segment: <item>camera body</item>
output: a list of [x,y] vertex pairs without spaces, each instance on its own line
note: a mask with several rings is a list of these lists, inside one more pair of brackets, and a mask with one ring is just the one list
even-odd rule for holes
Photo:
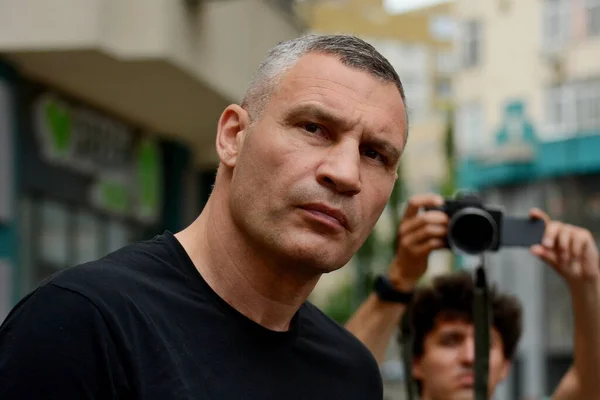
[[501,245],[501,237],[504,214],[502,209],[493,207],[485,206],[479,197],[470,194],[468,195],[458,195],[453,199],[447,199],[442,207],[435,208],[448,215],[449,219],[448,228],[448,233],[446,237],[446,247],[469,254],[479,254],[486,251],[497,251]]
[[459,194],[453,199],[446,199],[443,206],[429,209],[441,211],[449,216],[448,231],[446,237],[446,247],[456,252],[471,255],[477,255],[486,252],[495,252],[505,246],[516,246],[523,247],[541,243],[545,227],[544,221],[538,219],[506,217],[502,208],[484,205],[478,196],[471,194]]

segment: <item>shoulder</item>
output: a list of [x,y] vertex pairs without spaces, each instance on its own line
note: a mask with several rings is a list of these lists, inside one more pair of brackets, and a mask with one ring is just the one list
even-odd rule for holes
[[84,296],[73,291],[56,286],[51,283],[47,283],[40,286],[19,301],[11,311],[0,327],[0,342],[5,339],[9,348],[19,344],[30,343],[30,347],[34,347],[33,343],[39,344],[41,337],[46,344],[51,344],[56,348],[60,342],[67,348],[69,340],[75,339],[80,340],[86,334],[90,337],[99,335],[105,326],[103,318],[96,306]]
[[55,331],[59,337],[61,332],[78,332],[87,331],[94,335],[94,329],[113,329],[129,318],[157,297],[158,291],[165,286],[164,281],[173,281],[172,277],[176,270],[174,256],[169,255],[169,247],[165,245],[165,237],[158,236],[151,240],[130,245],[97,260],[62,270],[43,281],[14,307],[5,321],[5,328],[11,331],[18,328],[36,333],[28,327],[36,326],[43,331]]
[[39,284],[38,288],[31,294],[39,297],[49,292],[51,288],[64,290],[85,299],[95,306],[99,312],[105,316],[117,313],[125,308],[134,308],[156,296],[157,292],[168,290],[165,282],[185,281],[186,277],[179,272],[181,268],[177,265],[177,257],[173,252],[171,244],[162,235],[149,240],[125,246],[119,250],[97,260],[67,268],[56,273]]
[[63,398],[88,398],[92,390],[98,398],[113,398],[111,391],[113,384],[118,383],[119,358],[113,336],[103,317],[94,304],[78,293],[47,283],[42,285],[22,299],[11,311],[0,327],[0,386],[5,398],[39,398],[51,393]]
[[332,319],[311,303],[306,302],[303,307],[305,314],[302,320],[302,331],[311,336],[323,346],[329,348],[340,360],[348,365],[353,365],[360,366],[363,374],[367,370],[372,372],[378,379],[380,378],[378,365],[374,357],[368,348],[357,338],[345,328]]
[[151,284],[172,269],[174,257],[171,252],[166,239],[162,236],[157,236],[153,239],[140,242],[126,246],[100,259],[68,268],[53,275],[40,285],[51,285],[75,292],[92,299],[97,295],[127,293],[134,289],[139,289]]

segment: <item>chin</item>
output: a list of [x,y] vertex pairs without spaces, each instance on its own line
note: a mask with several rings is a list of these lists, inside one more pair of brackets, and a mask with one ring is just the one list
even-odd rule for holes
[[310,269],[320,274],[333,272],[343,267],[347,263],[340,260],[340,258],[322,251],[320,252],[316,252],[311,249],[307,250],[300,250],[290,255],[294,260],[294,261],[308,269]]
[[283,251],[293,262],[306,268],[311,269],[320,274],[332,272],[337,270],[347,264],[351,257],[341,250],[337,250],[335,244],[312,243],[303,241],[295,241],[284,247]]
[[466,388],[456,392],[450,397],[447,399],[452,400],[473,400],[475,399],[474,390],[473,388]]

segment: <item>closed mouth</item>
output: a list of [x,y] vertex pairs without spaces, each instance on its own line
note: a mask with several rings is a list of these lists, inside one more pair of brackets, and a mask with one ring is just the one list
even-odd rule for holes
[[346,217],[343,212],[338,209],[330,207],[324,204],[314,203],[316,204],[308,204],[301,206],[301,208],[310,211],[315,211],[324,214],[337,220],[341,226],[348,230],[348,222]]

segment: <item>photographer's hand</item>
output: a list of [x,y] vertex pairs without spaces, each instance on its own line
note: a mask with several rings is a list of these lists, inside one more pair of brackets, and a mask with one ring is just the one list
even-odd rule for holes
[[592,234],[586,229],[552,220],[542,210],[534,209],[529,214],[534,218],[543,219],[546,223],[546,229],[541,245],[532,246],[531,252],[551,266],[562,276],[570,290],[573,306],[575,327],[574,348],[574,364],[561,382],[553,396],[553,400],[566,399],[600,399],[600,262],[598,249]]
[[429,254],[434,250],[444,248],[444,241],[447,231],[448,217],[443,211],[427,211],[419,213],[423,208],[443,206],[444,199],[436,194],[425,194],[412,197],[409,201],[398,230],[398,237],[397,252],[390,266],[388,274],[393,284],[400,290],[412,290],[419,280],[426,273]]
[[[388,271],[388,275],[392,283],[398,290],[406,292],[412,290],[427,269],[428,256],[433,250],[443,247],[448,219],[445,213],[438,211],[428,211],[419,214],[419,210],[424,207],[435,207],[443,205],[443,197],[431,194],[411,197],[398,228],[398,243],[397,253]],[[366,345],[379,363],[383,362],[389,342],[406,308],[405,304],[382,301],[376,294],[371,294],[344,326]]]
[[542,244],[531,247],[531,252],[539,257],[550,265],[564,278],[568,285],[577,285],[583,283],[600,283],[599,253],[594,238],[588,230],[575,226],[551,220],[542,210],[532,209],[530,215],[534,218],[541,218],[547,223]]

